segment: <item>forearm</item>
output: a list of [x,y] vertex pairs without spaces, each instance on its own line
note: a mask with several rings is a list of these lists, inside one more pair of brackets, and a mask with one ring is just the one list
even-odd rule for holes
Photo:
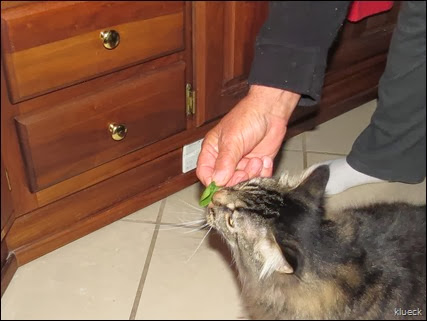
[[269,16],[261,29],[257,38],[255,49],[255,55],[249,79],[250,84],[277,88],[302,95],[300,105],[312,105],[320,101],[321,93],[326,66],[328,51],[339,30],[346,15],[350,1],[272,1],[270,5],[270,11]]
[[300,99],[301,95],[290,91],[272,87],[255,85],[251,85],[247,98],[251,100],[252,105],[262,109],[270,114],[283,119],[287,122],[291,116],[291,115],[294,110]]

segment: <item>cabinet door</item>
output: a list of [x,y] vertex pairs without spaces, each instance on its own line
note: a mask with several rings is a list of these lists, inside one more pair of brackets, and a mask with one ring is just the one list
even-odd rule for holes
[[268,8],[268,2],[258,1],[202,1],[193,3],[194,68],[196,95],[196,122],[198,126],[215,119],[227,113],[246,93],[248,89],[247,81],[254,53],[254,45],[256,36],[267,16]]
[[16,259],[13,253],[10,253],[8,248],[4,239],[10,228],[14,220],[14,211],[12,205],[12,201],[10,191],[11,187],[7,173],[3,163],[3,157],[1,157],[1,296],[2,296],[13,276],[17,268],[17,264]]
[[3,240],[4,235],[7,233],[14,219],[14,213],[12,205],[12,200],[10,192],[11,191],[11,187],[7,171],[5,167],[4,168],[3,158],[1,158],[1,240]]

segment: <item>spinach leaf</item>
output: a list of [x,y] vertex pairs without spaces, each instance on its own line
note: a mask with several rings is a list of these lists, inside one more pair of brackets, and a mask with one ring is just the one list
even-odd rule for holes
[[211,182],[206,188],[202,194],[200,199],[199,204],[200,206],[205,207],[210,203],[213,195],[218,189],[218,186],[216,186],[215,182]]

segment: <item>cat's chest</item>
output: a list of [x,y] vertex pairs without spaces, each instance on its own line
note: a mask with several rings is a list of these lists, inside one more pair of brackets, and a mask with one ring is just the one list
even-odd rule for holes
[[248,307],[250,313],[258,319],[328,319],[337,312],[337,308],[342,298],[339,294],[339,291],[332,283],[318,284],[310,286],[294,279],[289,278],[288,282],[281,280],[252,280],[252,282],[247,282],[243,287],[243,295]]

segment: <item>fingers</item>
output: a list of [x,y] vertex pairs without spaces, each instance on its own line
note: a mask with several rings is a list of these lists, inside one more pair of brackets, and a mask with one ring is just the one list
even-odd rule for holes
[[241,171],[239,170],[237,171],[236,171],[226,185],[227,186],[233,186],[243,181],[249,180],[248,175],[245,171]]
[[201,182],[206,186],[215,181],[218,186],[233,186],[241,182],[258,176],[265,177],[271,177],[273,170],[273,161],[270,157],[265,156],[261,159],[257,157],[249,158],[242,158],[236,166],[226,155],[222,155],[225,159],[222,160],[220,166],[217,158],[218,154],[214,148],[208,144],[205,144],[199,156],[196,173]]
[[200,181],[206,186],[211,183],[217,157],[218,156],[216,144],[217,144],[217,137],[214,132],[207,135],[202,145],[202,148],[198,158],[197,165],[196,174]]
[[236,173],[235,170],[242,156],[241,152],[237,146],[237,144],[229,143],[222,143],[219,147],[218,159],[216,159],[215,170],[212,175],[212,180],[219,186],[225,186]]
[[214,170],[215,161],[215,157],[205,148],[203,149],[202,147],[202,150],[199,156],[197,164],[196,174],[199,179],[205,186],[209,185],[212,179],[212,175]]
[[272,176],[273,166],[272,159],[277,153],[286,131],[286,124],[287,120],[282,117],[263,113],[252,104],[242,100],[233,110],[229,113],[206,135],[199,158],[197,168],[197,175],[203,184],[207,185],[214,181],[219,186],[230,186],[251,178],[259,176],[268,177]]
[[[225,186],[230,180],[235,173],[236,168],[243,155],[239,147],[241,144],[234,142],[234,136],[226,135],[233,138],[229,138],[220,140],[218,139],[221,129],[218,125],[207,134],[203,143],[201,151],[198,158],[196,174],[200,181],[206,186],[210,184],[213,180],[219,186]],[[245,164],[241,166],[246,166],[246,162]]]
[[250,159],[245,157],[246,158],[241,159],[236,168],[236,170],[244,170],[246,167]]
[[[252,158],[250,159],[246,158],[239,162],[237,169],[231,178],[226,185],[227,186],[233,186],[243,181],[259,176],[263,168],[263,163],[261,159],[257,158]],[[246,165],[243,170],[238,168],[241,168],[243,164],[247,164]]]
[[205,186],[209,185],[212,181],[213,168],[209,166],[199,165],[197,165],[196,174],[199,179]]
[[259,158],[251,158],[247,164],[244,170],[247,174],[249,179],[259,176],[263,168],[263,163],[261,159]]
[[261,177],[271,177],[273,172],[273,161],[270,157],[266,156],[265,155],[262,159],[263,166],[261,171],[260,174]]

